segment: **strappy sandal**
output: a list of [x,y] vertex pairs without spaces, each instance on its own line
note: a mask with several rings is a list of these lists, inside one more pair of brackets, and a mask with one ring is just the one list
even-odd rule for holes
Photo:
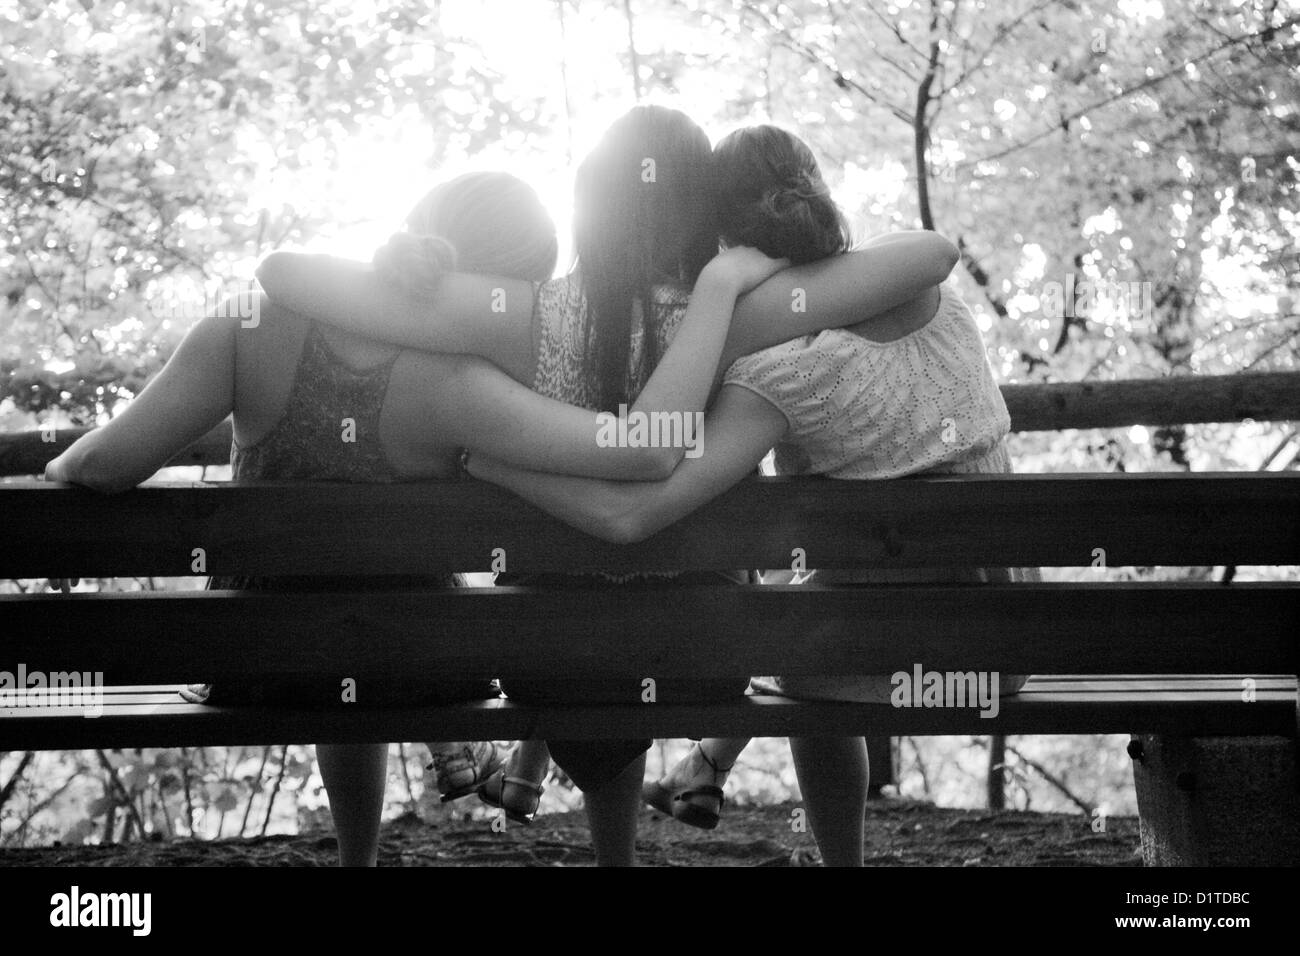
[[642,785],[642,800],[649,806],[666,816],[673,816],[673,806],[674,792],[657,781],[653,781]]
[[[670,790],[657,781],[642,785],[642,797],[644,802],[665,815],[670,815],[680,822],[700,829],[711,830],[718,826],[724,796],[722,788],[712,784],[698,786],[677,791]],[[721,768],[699,748],[698,743],[695,748],[701,758],[713,773],[714,779],[731,771],[731,767]]]
[[[503,770],[507,758],[492,741],[484,742],[470,742],[453,745],[434,743],[427,744],[432,760],[425,767],[434,771],[442,803],[450,802],[473,794],[493,775]],[[453,775],[462,774],[467,770],[472,771],[472,779],[459,786],[453,786],[450,781]]]
[[179,689],[178,693],[187,703],[198,704],[206,703],[211,694],[213,685],[210,682],[205,684],[189,684]]
[[[503,810],[508,820],[521,825],[530,825],[538,809],[544,787],[524,778],[508,775],[502,770],[494,774],[478,787],[479,798],[486,805]],[[526,805],[518,801],[509,801],[505,799],[505,789],[507,785],[514,785],[532,796]]]

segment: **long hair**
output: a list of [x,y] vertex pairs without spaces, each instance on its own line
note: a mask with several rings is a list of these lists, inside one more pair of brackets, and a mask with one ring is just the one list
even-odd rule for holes
[[586,344],[588,378],[601,408],[611,410],[628,398],[638,371],[628,369],[634,309],[640,303],[645,331],[644,370],[658,364],[658,319],[653,304],[653,288],[661,284],[693,285],[703,267],[717,253],[717,229],[710,143],[704,131],[679,110],[641,105],[617,120],[578,168],[575,181],[574,242],[581,285],[587,307]]
[[832,198],[811,149],[795,135],[774,125],[760,125],[737,130],[721,140],[714,151],[715,173],[720,184],[719,201],[720,232],[725,245],[750,245],[775,258],[789,258],[794,265],[809,262],[848,250],[853,241],[845,218]]
[[395,234],[375,255],[375,266],[413,294],[431,293],[444,273],[457,270],[541,282],[553,276],[558,253],[555,224],[533,189],[517,177],[503,172],[484,171],[463,174],[436,186],[415,205],[406,220],[407,231]]

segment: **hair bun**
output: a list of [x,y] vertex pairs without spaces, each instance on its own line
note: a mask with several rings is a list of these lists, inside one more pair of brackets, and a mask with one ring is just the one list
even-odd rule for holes
[[781,217],[797,207],[810,203],[818,197],[818,192],[807,183],[788,181],[768,188],[762,196],[761,205],[769,215]]
[[440,279],[447,273],[456,270],[458,259],[457,249],[451,241],[441,236],[401,232],[391,236],[387,243],[376,251],[373,262],[379,272],[411,293],[429,293],[435,290]]

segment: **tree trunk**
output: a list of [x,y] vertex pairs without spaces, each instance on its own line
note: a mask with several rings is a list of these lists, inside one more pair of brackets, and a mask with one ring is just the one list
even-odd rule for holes
[[1002,735],[993,735],[990,739],[988,771],[986,785],[987,805],[988,809],[999,811],[1005,809],[1004,767],[1006,755],[1006,738]]

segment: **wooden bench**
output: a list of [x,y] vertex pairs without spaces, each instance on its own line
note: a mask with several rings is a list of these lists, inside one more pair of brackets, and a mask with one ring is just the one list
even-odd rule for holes
[[[0,596],[0,670],[103,672],[104,714],[89,720],[76,706],[7,708],[0,719],[0,749],[28,749],[545,737],[1126,732],[1141,736],[1131,751],[1144,762],[1170,752],[1163,740],[1219,737],[1267,741],[1292,761],[1251,806],[1233,805],[1233,816],[1297,821],[1294,761],[1300,663],[1300,583],[1101,582],[1101,571],[1097,582],[1020,585],[797,586],[636,590],[553,591],[517,587],[389,592],[247,593],[210,591]],[[1300,474],[1181,474],[1132,475],[960,476],[863,483],[815,479],[753,479],[642,545],[623,547],[593,541],[495,488],[471,482],[388,485],[229,483],[147,486],[114,498],[31,480],[0,485],[1,577],[190,575],[201,552],[207,574],[382,574],[487,571],[502,553],[510,571],[786,568],[800,547],[809,568],[1151,565],[1300,565]],[[723,704],[538,707],[499,701],[435,708],[206,707],[183,703],[174,688],[186,681],[311,674],[357,681],[358,693],[401,675],[666,678],[704,675],[910,673],[916,664],[927,670],[1040,674],[989,719],[973,707],[914,708],[748,697]],[[1203,799],[1215,771],[1178,765],[1160,771],[1187,800]],[[1247,858],[1297,853],[1294,834],[1247,852]]]
[[[209,592],[0,596],[0,670],[102,671],[108,684],[103,716],[87,720],[76,706],[0,710],[0,749],[492,738],[726,735],[1130,733],[1147,862],[1235,863],[1300,862],[1300,784],[1296,770],[1300,592],[1293,575],[1281,583],[1105,582],[1105,573],[1088,570],[1083,583],[1001,586],[679,588],[670,594],[639,591],[549,592],[516,587],[407,593],[245,594]],[[1300,565],[1300,474],[1181,474],[930,477],[870,483],[817,480],[750,480],[675,527],[634,548],[606,545],[573,531],[496,489],[469,482],[388,486],[240,484],[152,485],[112,499],[32,481],[0,482],[0,577],[190,575],[201,547],[207,574],[385,574],[488,570],[500,548],[510,571],[782,568],[801,547],[808,568],[1028,566],[1057,567]],[[436,708],[203,707],[183,703],[173,689],[182,681],[237,680],[244,674],[352,676],[364,688],[403,674],[660,677],[765,673],[801,674],[910,671],[917,663],[927,670],[1038,674],[991,719],[970,708],[906,708],[751,697],[709,706],[530,707],[504,701]],[[1015,431],[1300,418],[1300,372],[1118,382],[1002,386]],[[0,435],[0,476],[37,474],[80,430]],[[177,464],[223,464],[231,442],[228,424],[177,456]]]

